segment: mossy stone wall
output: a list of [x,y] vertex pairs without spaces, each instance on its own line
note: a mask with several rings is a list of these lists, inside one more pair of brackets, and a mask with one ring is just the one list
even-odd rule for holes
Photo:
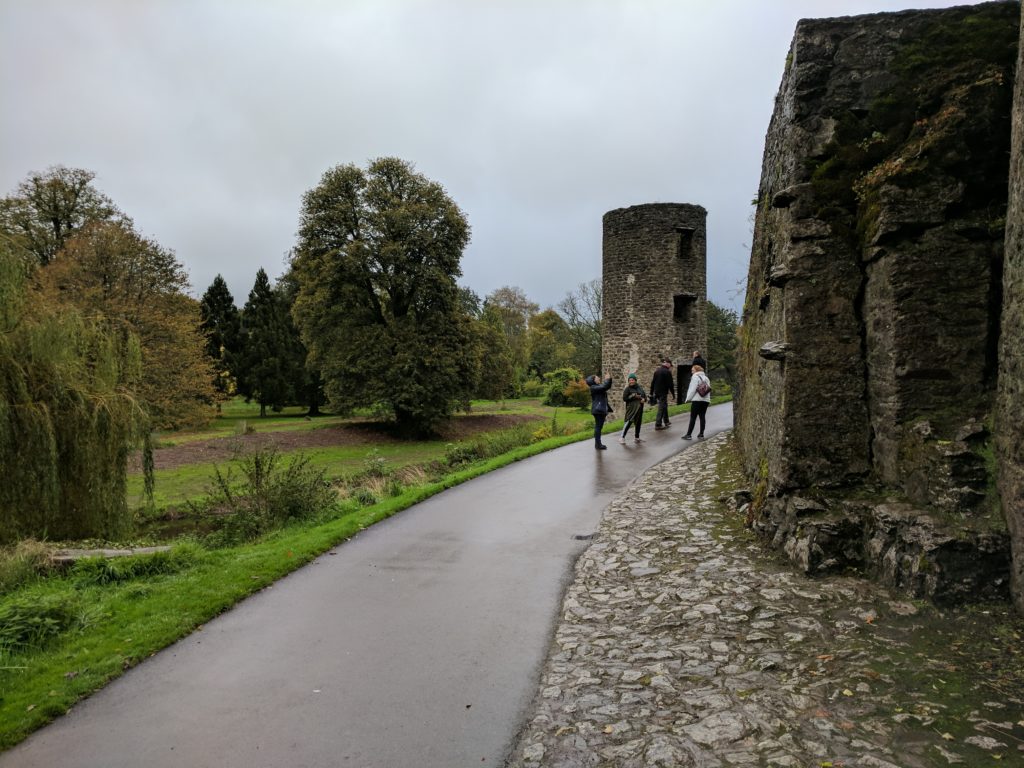
[[1003,284],[1002,333],[999,350],[999,380],[996,418],[998,477],[998,487],[1004,514],[1011,532],[1014,562],[1011,575],[1011,584],[1017,609],[1024,613],[1024,75],[1024,46],[1019,53],[1013,115],[1011,168],[1006,233]]

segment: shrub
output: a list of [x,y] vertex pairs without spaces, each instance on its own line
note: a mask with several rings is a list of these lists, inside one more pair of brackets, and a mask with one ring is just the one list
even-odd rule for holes
[[446,449],[444,463],[450,467],[454,467],[485,459],[502,454],[521,446],[528,445],[534,441],[533,432],[528,425],[521,425],[513,428],[483,435],[470,442],[449,444]]
[[85,558],[76,562],[71,569],[72,578],[81,585],[102,585],[118,583],[142,577],[151,577],[179,572],[192,566],[204,559],[205,551],[197,545],[188,543],[175,546],[170,550],[135,556],[111,558],[99,557]]
[[480,452],[480,446],[475,442],[464,442],[462,443],[451,443],[446,445],[444,463],[450,466],[457,466],[475,461],[484,457]]
[[712,392],[714,397],[732,396],[733,393],[732,388],[728,382],[723,379],[712,380]]
[[76,625],[78,621],[78,608],[73,594],[58,594],[45,596],[25,595],[11,599],[0,607],[0,651],[9,653],[43,647],[47,642]]
[[568,383],[565,387],[563,391],[564,404],[568,406],[577,407],[581,408],[590,406],[591,402],[590,389],[586,382],[581,379],[577,379]]
[[401,469],[398,475],[400,482],[405,486],[413,486],[425,483],[429,478],[427,472],[421,467],[417,465],[410,465]]
[[311,468],[308,456],[300,455],[283,462],[275,448],[259,450],[236,461],[244,480],[236,482],[231,467],[224,473],[217,466],[206,505],[209,511],[215,511],[221,515],[220,538],[224,543],[252,539],[292,521],[309,519],[327,513],[335,506],[337,499],[336,493],[326,479],[324,471]]
[[558,406],[567,405],[564,392],[570,382],[582,379],[582,374],[576,368],[561,368],[550,372],[545,375],[546,394],[544,404]]
[[379,450],[374,449],[364,457],[363,464],[363,468],[360,472],[353,476],[352,480],[357,482],[369,478],[389,478],[394,476],[395,472],[394,468],[388,464],[387,459],[380,454]]
[[0,549],[0,595],[5,594],[33,580],[49,566],[49,549],[46,545],[31,539],[26,539],[13,547]]
[[377,503],[378,499],[369,488],[361,487],[354,491],[351,497],[355,501],[362,506],[371,506]]
[[538,379],[528,379],[521,385],[521,397],[530,397],[530,398],[543,396],[545,393],[547,388],[544,382]]

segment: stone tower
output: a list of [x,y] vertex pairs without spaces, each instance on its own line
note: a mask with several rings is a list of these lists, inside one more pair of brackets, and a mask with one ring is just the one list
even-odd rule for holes
[[624,386],[627,373],[637,372],[645,388],[663,357],[669,356],[676,367],[677,382],[687,382],[693,350],[700,350],[706,357],[706,210],[697,204],[655,203],[608,211],[603,218],[603,370]]

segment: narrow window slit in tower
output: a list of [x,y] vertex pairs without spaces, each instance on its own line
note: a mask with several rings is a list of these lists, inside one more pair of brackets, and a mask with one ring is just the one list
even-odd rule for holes
[[677,250],[676,254],[678,258],[684,259],[692,257],[694,229],[686,227],[674,227],[677,234]]

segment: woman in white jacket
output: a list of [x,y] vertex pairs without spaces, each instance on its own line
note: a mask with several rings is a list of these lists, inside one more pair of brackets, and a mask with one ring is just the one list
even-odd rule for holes
[[705,415],[711,400],[711,384],[701,365],[693,365],[687,395],[685,401],[691,403],[690,417],[688,430],[682,439],[687,440],[692,439],[692,433],[697,419],[700,419],[700,429],[698,439],[704,439],[705,423]]

